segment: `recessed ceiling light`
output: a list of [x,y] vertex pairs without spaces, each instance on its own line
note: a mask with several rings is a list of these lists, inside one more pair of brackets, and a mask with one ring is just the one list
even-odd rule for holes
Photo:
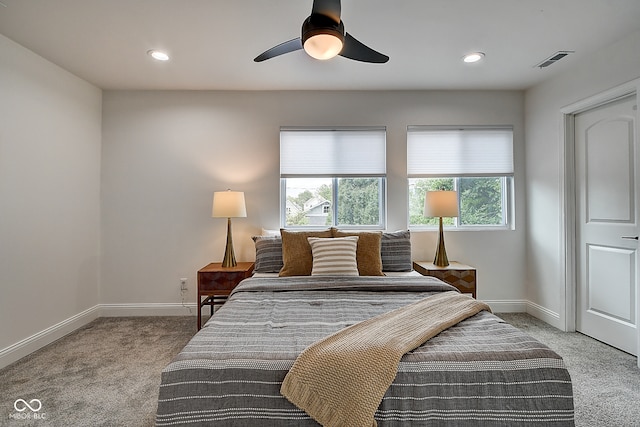
[[161,51],[155,50],[149,50],[147,53],[153,58],[160,61],[168,61],[169,57],[167,53]]
[[466,54],[463,58],[464,63],[474,63],[479,61],[483,59],[485,55],[484,53],[480,52],[474,52]]

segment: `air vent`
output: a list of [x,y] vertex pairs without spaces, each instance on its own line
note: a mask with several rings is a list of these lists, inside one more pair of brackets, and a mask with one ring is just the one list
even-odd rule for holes
[[537,65],[536,66],[536,67],[541,68],[545,68],[553,64],[563,58],[572,53],[574,53],[574,51],[558,51],[550,57],[546,59]]

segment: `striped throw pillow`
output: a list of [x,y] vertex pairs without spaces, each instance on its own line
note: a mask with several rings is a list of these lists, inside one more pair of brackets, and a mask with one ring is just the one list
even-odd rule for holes
[[255,243],[256,256],[255,263],[254,272],[259,273],[278,273],[283,266],[282,240],[280,236],[253,236],[252,238]]
[[382,234],[381,245],[381,249],[382,271],[395,272],[411,271],[412,269],[410,230],[393,232],[386,232]]
[[311,275],[328,275],[359,276],[358,271],[356,253],[358,236],[348,236],[350,237],[332,238],[323,238],[307,237],[312,250],[313,260],[313,266]]

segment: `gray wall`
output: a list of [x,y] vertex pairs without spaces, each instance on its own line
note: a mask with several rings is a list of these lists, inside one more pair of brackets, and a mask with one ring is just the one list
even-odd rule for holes
[[[261,232],[261,228],[278,229],[279,223],[279,126],[318,126],[383,125],[387,127],[388,197],[387,229],[407,229],[406,125],[427,124],[508,124],[514,126],[516,181],[516,229],[512,231],[453,231],[446,234],[448,257],[478,267],[479,298],[505,305],[500,309],[524,309],[524,154],[523,93],[506,91],[420,92],[216,92],[105,91],[103,108],[102,251],[102,302],[125,311],[128,303],[171,304],[180,298],[178,278],[187,277],[191,286],[187,301],[195,301],[196,270],[210,262],[220,261],[223,255],[226,229],[224,220],[211,218],[212,192],[228,188],[245,192],[248,217],[233,220],[234,246],[237,260],[254,260],[254,249],[250,236]],[[423,232],[412,235],[414,259],[431,260],[435,251],[436,232]]]
[[574,296],[565,295],[565,262],[563,214],[565,169],[564,142],[561,111],[564,107],[613,88],[626,82],[640,77],[640,31],[600,51],[582,63],[577,64],[568,71],[533,88],[526,92],[526,174],[527,196],[527,299],[536,309],[538,316],[564,330],[566,324],[565,307],[567,299]]
[[[99,233],[101,118],[101,91],[0,35],[0,332],[0,367],[13,360],[77,327],[98,313],[94,309],[99,302]],[[47,329],[44,340],[37,338]]]

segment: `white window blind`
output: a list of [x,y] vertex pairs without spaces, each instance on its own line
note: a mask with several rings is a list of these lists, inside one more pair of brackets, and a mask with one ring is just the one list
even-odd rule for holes
[[513,159],[513,131],[511,127],[487,127],[449,128],[426,126],[409,126],[407,136],[407,164],[409,177],[434,177],[471,176],[475,177],[490,176],[512,176],[514,172]]
[[280,169],[281,177],[312,176],[384,176],[386,172],[386,130],[383,126],[374,128],[342,129],[321,129],[315,130],[291,128],[282,128],[280,132]]

